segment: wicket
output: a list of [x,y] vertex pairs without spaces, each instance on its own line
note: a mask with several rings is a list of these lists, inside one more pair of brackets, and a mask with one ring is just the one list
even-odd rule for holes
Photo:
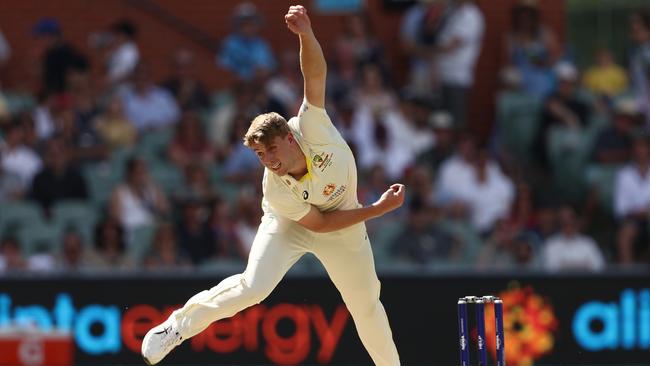
[[485,332],[485,319],[484,312],[486,303],[492,303],[494,308],[495,317],[496,359],[496,366],[505,366],[504,347],[503,310],[503,303],[501,299],[494,296],[466,296],[458,299],[459,344],[460,350],[461,366],[470,366],[470,359],[468,321],[467,308],[468,304],[476,304],[476,317],[478,337],[477,338],[478,360],[478,366],[487,366],[487,352]]

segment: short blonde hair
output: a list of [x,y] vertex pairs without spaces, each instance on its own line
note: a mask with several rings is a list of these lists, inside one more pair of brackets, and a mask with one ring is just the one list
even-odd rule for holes
[[273,112],[258,115],[252,122],[248,130],[243,138],[243,142],[245,146],[250,147],[254,144],[261,144],[266,145],[277,137],[285,137],[290,132],[287,122],[280,114]]

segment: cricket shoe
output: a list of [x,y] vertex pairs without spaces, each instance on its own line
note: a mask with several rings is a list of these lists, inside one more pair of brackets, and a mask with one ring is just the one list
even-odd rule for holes
[[166,320],[166,321],[148,331],[143,340],[141,352],[145,362],[149,365],[154,365],[158,363],[176,347],[182,343],[184,339],[180,333],[178,328],[178,324],[173,314]]

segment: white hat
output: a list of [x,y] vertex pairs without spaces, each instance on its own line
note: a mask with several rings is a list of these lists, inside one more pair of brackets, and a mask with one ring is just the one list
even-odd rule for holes
[[554,71],[559,80],[563,80],[572,81],[576,81],[578,77],[578,71],[576,67],[571,63],[567,61],[562,61],[555,64]]
[[430,114],[428,120],[430,126],[437,129],[449,129],[453,128],[453,119],[452,115],[448,112],[443,110],[438,110],[440,111],[435,111]]

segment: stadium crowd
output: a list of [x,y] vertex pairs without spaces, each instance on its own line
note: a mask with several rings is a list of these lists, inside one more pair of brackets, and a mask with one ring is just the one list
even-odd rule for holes
[[[391,269],[423,269],[585,271],[646,266],[650,263],[650,90],[650,12],[638,11],[629,18],[630,62],[620,64],[609,49],[600,49],[587,69],[579,70],[557,35],[546,25],[534,1],[521,0],[512,8],[512,25],[503,40],[504,64],[500,72],[501,88],[495,99],[496,112],[489,137],[474,132],[466,110],[486,27],[481,11],[473,0],[419,2],[402,15],[401,47],[409,59],[409,79],[400,85],[366,14],[349,15],[335,45],[328,45],[328,113],[354,151],[359,169],[359,200],[366,204],[374,201],[391,182],[402,181],[409,189],[403,209],[367,223],[379,271]],[[261,15],[252,4],[243,3],[233,13],[233,31],[223,40],[214,66],[229,70],[237,81],[232,88],[208,91],[194,71],[194,53],[180,48],[170,58],[174,69],[165,80],[154,80],[138,46],[138,25],[124,19],[90,38],[105,62],[91,65],[89,58],[67,42],[61,24],[54,18],[42,19],[31,29],[41,51],[41,89],[36,93],[0,88],[0,270],[6,273],[63,271],[185,270],[225,268],[244,264],[261,215],[261,164],[240,141],[253,116],[273,110],[288,118],[296,112],[302,100],[302,80],[296,49],[272,49],[264,36]],[[11,46],[0,33],[0,68],[11,56]],[[100,69],[103,78],[94,80],[90,71]],[[306,259],[303,270],[317,269]]]

